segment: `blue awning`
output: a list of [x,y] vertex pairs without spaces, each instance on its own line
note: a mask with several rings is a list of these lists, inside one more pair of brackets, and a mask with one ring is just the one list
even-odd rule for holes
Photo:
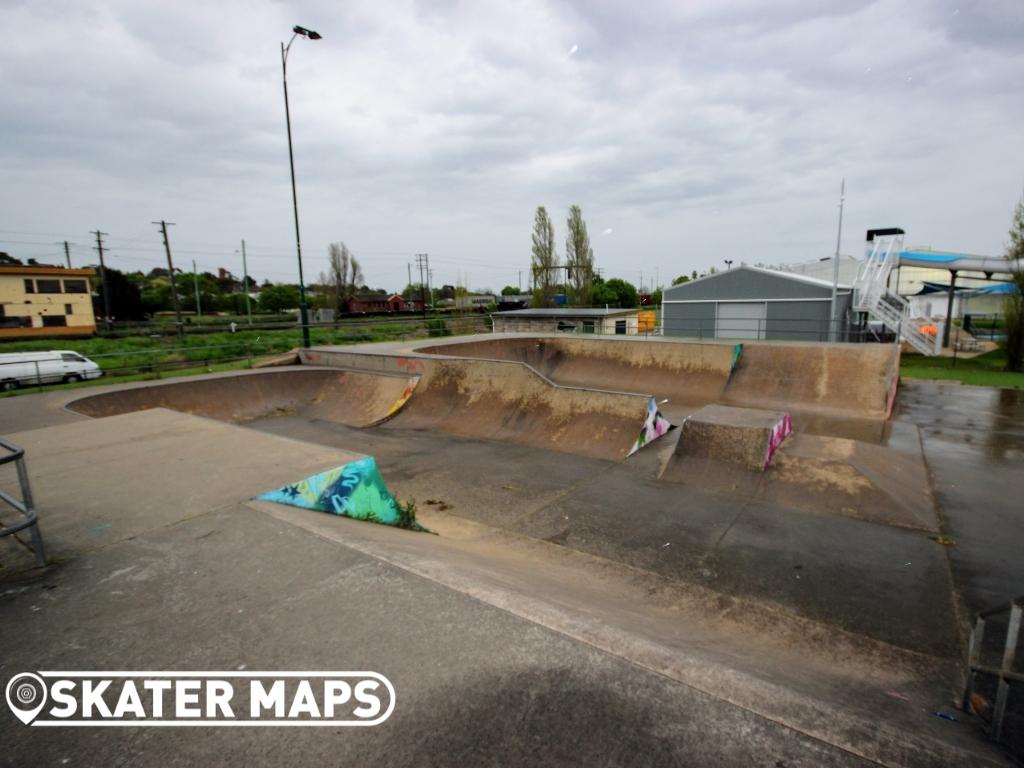
[[969,257],[964,254],[960,254],[925,251],[913,251],[905,250],[900,253],[900,257],[906,259],[911,259],[920,261],[933,262],[937,264],[945,264]]

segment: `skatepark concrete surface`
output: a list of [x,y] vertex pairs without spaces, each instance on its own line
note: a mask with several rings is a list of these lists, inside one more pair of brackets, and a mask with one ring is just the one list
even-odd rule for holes
[[[676,456],[678,428],[626,459],[653,395],[676,423],[711,402],[737,406],[742,398],[731,386],[732,347],[574,338],[588,364],[545,340],[543,359],[515,360],[512,354],[536,354],[536,337],[498,355],[495,337],[471,338],[481,355],[456,356],[457,338],[417,344],[347,346],[304,351],[304,366],[21,396],[0,401],[0,432],[25,450],[51,564],[41,570],[14,536],[0,540],[0,649],[6,674],[43,669],[373,669],[395,685],[397,708],[386,724],[368,729],[26,728],[12,717],[0,717],[4,764],[342,764],[376,762],[397,765],[1009,765],[1005,753],[984,738],[981,721],[956,709],[966,623],[973,611],[1017,595],[1024,580],[1018,461],[1024,454],[1024,401],[993,390],[904,381],[887,422],[891,348],[846,365],[829,345],[781,345],[788,365],[804,356],[831,370],[825,384],[787,389],[781,367],[768,368],[770,401],[742,407],[785,407],[789,391],[816,432],[796,430],[766,472],[724,472],[711,460],[697,467]],[[371,454],[395,496],[416,501],[419,520],[437,535],[414,533],[258,500],[255,495]],[[871,395],[833,403],[859,365]],[[645,388],[642,371],[661,348],[668,361]],[[0,466],[0,489],[16,491],[13,469]],[[689,369],[703,382],[683,401]],[[748,370],[743,392],[758,386]]]

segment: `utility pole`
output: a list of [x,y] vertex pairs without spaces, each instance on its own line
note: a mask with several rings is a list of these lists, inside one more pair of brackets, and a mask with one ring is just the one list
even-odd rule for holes
[[243,264],[243,284],[248,322],[249,325],[252,326],[252,320],[250,299],[248,287],[248,278],[246,256],[246,247],[245,240],[242,239],[241,244],[241,248]]
[[195,293],[196,301],[197,319],[202,319],[201,309],[200,293],[196,263],[195,259],[192,260],[193,268],[194,287]]
[[176,282],[167,229],[168,225],[176,225],[172,222],[161,221],[150,222],[160,225],[168,263],[168,268],[176,319],[177,334],[181,340],[184,333],[179,298],[176,287]]
[[425,272],[429,267],[429,258],[427,253],[417,253],[415,257],[420,276],[421,299],[423,306],[423,317],[427,318],[426,286],[425,277]]
[[103,233],[98,229],[92,232],[96,237],[97,244],[95,247],[99,256],[101,281],[104,303],[105,322],[108,332],[112,329],[109,292],[107,278],[105,268],[104,253],[102,239],[108,233]]
[[412,286],[411,277],[411,264],[407,262],[407,286]]
[[69,242],[65,240],[63,243],[66,259],[67,264],[67,268],[72,268],[70,254]]
[[839,276],[840,246],[841,242],[842,225],[845,196],[845,178],[842,179],[841,186],[837,239],[833,269],[833,282],[831,294],[831,341],[838,341],[838,312],[837,299]]
[[[435,301],[432,287],[433,281],[433,275],[432,270],[428,265],[427,274],[427,281],[428,295],[429,293],[431,307],[433,308]],[[429,265],[429,259],[428,262]]]

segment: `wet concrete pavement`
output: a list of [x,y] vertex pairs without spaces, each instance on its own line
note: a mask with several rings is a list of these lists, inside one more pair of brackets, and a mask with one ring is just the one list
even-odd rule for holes
[[1005,602],[1024,593],[1024,391],[965,386],[955,382],[902,381],[895,418],[912,422],[919,427],[945,532],[957,543],[947,549],[960,598],[967,615]]

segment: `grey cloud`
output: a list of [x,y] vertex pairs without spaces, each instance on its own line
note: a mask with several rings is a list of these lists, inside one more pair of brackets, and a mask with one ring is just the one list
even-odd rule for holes
[[[606,273],[660,267],[663,278],[728,257],[770,262],[820,257],[834,236],[834,199],[840,176],[849,178],[850,231],[899,216],[931,230],[916,238],[987,253],[1000,248],[1024,163],[1018,132],[1024,115],[1021,4],[1016,0],[960,8],[946,0],[880,0],[873,2],[634,2],[505,4],[329,2],[306,5],[298,19],[277,3],[143,4],[113,0],[88,7],[11,5],[0,7],[0,24],[45,21],[45,32],[0,50],[9,116],[0,126],[0,156],[10,173],[2,191],[0,229],[57,232],[96,227],[145,234],[150,217],[175,216],[181,241],[222,243],[225,254],[242,235],[282,255],[263,263],[281,278],[288,276],[291,228],[279,47],[294,22],[322,31],[323,42],[297,41],[289,66],[303,231],[315,275],[325,243],[339,238],[368,253],[399,254],[366,259],[370,281],[395,287],[405,282],[403,252],[437,253],[439,278],[450,282],[460,263],[481,284],[527,265],[532,209],[543,202],[560,218],[568,204],[581,203],[594,231],[613,226],[615,235],[594,241]],[[960,214],[964,193],[988,205],[982,216]]]

